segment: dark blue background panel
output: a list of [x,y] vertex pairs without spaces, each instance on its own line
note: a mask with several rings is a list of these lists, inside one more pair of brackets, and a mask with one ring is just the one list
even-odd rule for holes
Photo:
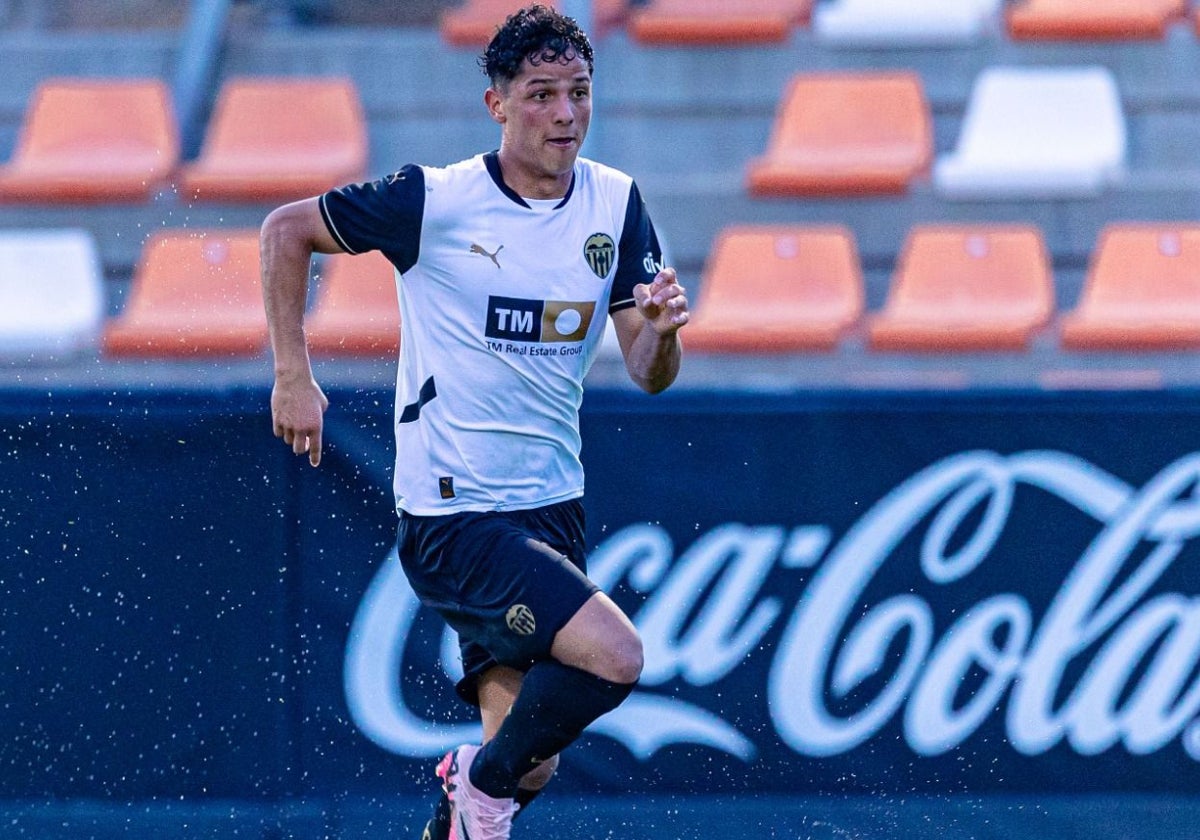
[[[657,397],[600,391],[586,398],[583,427],[592,574],[630,614],[645,639],[647,670],[631,701],[599,722],[565,757],[555,789],[565,796],[653,789],[664,793],[853,796],[1192,794],[1200,740],[1200,614],[1196,568],[1200,530],[1200,396],[1193,394],[1041,394],[747,396],[735,392]],[[0,412],[4,467],[0,484],[0,665],[9,677],[0,686],[0,797],[185,797],[322,801],[431,796],[433,762],[442,750],[476,734],[471,709],[453,696],[457,652],[436,617],[418,605],[389,555],[393,538],[391,404],[388,392],[333,393],[325,462],[314,471],[270,435],[265,389],[215,393],[8,393]]]
[[293,735],[287,710],[298,697],[288,618],[288,526],[282,513],[290,503],[284,457],[261,441],[261,418],[226,413],[219,398],[188,411],[152,398],[124,403],[111,395],[62,403],[50,398],[22,406],[8,395],[0,414],[3,436],[0,514],[0,719],[0,794],[7,796],[143,796],[183,791],[242,797],[277,795],[290,784],[286,745]]

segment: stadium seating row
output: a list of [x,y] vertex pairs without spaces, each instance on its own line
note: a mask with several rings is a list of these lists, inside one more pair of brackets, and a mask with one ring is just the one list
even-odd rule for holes
[[[862,272],[852,232],[839,226],[731,226],[721,233],[706,264],[687,337],[689,349],[703,353],[781,353],[831,350],[856,328],[864,327],[869,346],[880,351],[946,352],[1023,350],[1054,316],[1053,273],[1040,230],[1032,225],[916,225],[908,236],[881,312],[865,313]],[[180,358],[202,355],[257,355],[266,349],[267,329],[259,284],[258,234],[254,229],[159,232],[148,241],[135,272],[127,303],[115,317],[105,319],[101,275],[89,235],[78,231],[8,232],[0,235],[0,353],[52,357],[85,349],[100,337],[105,355]],[[1111,224],[1099,237],[1080,301],[1057,319],[1063,348],[1074,350],[1169,350],[1200,347],[1200,224]],[[315,302],[306,322],[313,352],[387,358],[399,350],[399,320],[392,267],[378,253],[356,257],[340,254],[322,258]]]
[[[106,356],[178,358],[220,355],[243,356],[260,354],[266,347],[267,330],[259,279],[258,231],[242,229],[161,232],[148,239],[136,269],[127,301],[117,317],[106,318],[102,274],[91,236],[82,230],[0,232],[0,358],[58,360],[95,347],[98,340]],[[394,357],[399,345],[399,318],[392,266],[377,253],[355,258],[344,254],[321,258],[317,298],[305,324],[313,351]]]
[[934,152],[932,118],[919,76],[914,73],[852,71],[794,76],[780,103],[765,154],[751,161],[747,173],[749,193],[759,197],[900,193],[916,180],[931,176],[937,193],[949,199],[1082,197],[1096,195],[1123,173],[1127,152],[1126,126],[1116,79],[1108,68],[1092,67],[995,67],[985,70],[973,85],[957,147],[931,166]]
[[[1054,316],[1053,272],[1041,232],[1032,225],[917,225],[910,231],[891,280],[885,305],[878,313],[865,314],[862,274],[852,233],[844,227],[732,226],[721,232],[706,265],[686,343],[691,350],[714,353],[775,353],[833,349],[854,328],[864,326],[868,346],[879,351],[944,352],[1024,350]],[[1200,347],[1200,224],[1112,224],[1101,232],[1080,299],[1074,309],[1057,318],[1061,344],[1067,350],[1164,350]]]
[[[174,176],[185,200],[279,201],[310,195],[362,176],[367,168],[367,127],[353,82],[338,78],[234,78],[222,87],[199,159],[179,168],[179,148],[166,87],[154,80],[47,80],[34,93],[13,159],[0,170],[0,199],[28,201],[143,201]],[[932,166],[932,179],[938,192],[947,198],[1091,196],[1122,174],[1128,145],[1120,96],[1112,71],[1101,67],[994,67],[981,74],[972,91],[957,148]],[[919,75],[909,72],[845,71],[794,76],[780,103],[765,153],[748,164],[748,192],[758,197],[897,193],[917,179],[929,177],[934,151],[932,118]]]
[[[795,27],[811,26],[819,40],[832,44],[861,45],[960,44],[976,40],[992,29],[1002,28],[1013,40],[1083,40],[1162,39],[1170,25],[1183,21],[1188,13],[1188,0],[1019,0],[1006,7],[1002,0],[829,0],[818,5],[814,0],[657,0],[634,4],[620,0],[593,0],[593,14],[598,31],[624,25],[632,39],[645,44],[754,44],[785,41]],[[440,26],[443,39],[450,45],[476,47],[485,44],[505,16],[523,4],[518,0],[468,0],[443,14]],[[1200,33],[1200,9],[1195,10],[1195,26]]]
[[368,152],[366,123],[354,83],[342,78],[233,78],[222,86],[197,160],[181,166],[181,148],[169,91],[161,81],[152,79],[53,79],[43,80],[30,99],[14,154],[0,170],[0,200],[36,202],[96,202],[145,201],[174,179],[186,200],[262,201],[296,199],[363,176],[366,170]]

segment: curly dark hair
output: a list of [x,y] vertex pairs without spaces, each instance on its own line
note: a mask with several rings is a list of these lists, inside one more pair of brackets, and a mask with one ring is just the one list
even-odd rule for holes
[[593,70],[593,49],[587,36],[573,19],[543,5],[538,4],[526,7],[510,15],[498,30],[478,62],[494,87],[509,82],[519,74],[522,63],[527,59],[531,65],[570,59],[578,56],[586,62],[590,74]]

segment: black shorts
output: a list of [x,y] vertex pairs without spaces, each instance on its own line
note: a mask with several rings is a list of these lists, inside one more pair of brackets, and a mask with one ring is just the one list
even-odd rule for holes
[[456,686],[460,697],[477,706],[479,675],[497,663],[525,671],[536,661],[548,658],[555,635],[599,588],[586,576],[585,527],[582,501],[575,499],[535,509],[491,512],[471,512],[434,516],[417,516],[402,512],[397,535],[398,556],[411,586],[423,603],[438,612],[459,635],[465,677]]

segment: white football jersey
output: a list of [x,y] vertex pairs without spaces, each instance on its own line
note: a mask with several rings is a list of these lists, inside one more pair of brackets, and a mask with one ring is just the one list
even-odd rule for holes
[[662,265],[661,249],[635,184],[627,174],[585,159],[578,159],[567,196],[546,202],[520,198],[504,184],[495,151],[443,168],[410,165],[381,180],[338,188],[320,197],[321,212],[333,237],[349,254],[379,249],[396,266],[401,318],[401,347],[396,394],[396,459],[394,485],[397,508],[418,515],[539,507],[582,495],[584,486],[578,416],[585,376],[599,346],[609,312],[633,305],[632,286],[652,279]]

